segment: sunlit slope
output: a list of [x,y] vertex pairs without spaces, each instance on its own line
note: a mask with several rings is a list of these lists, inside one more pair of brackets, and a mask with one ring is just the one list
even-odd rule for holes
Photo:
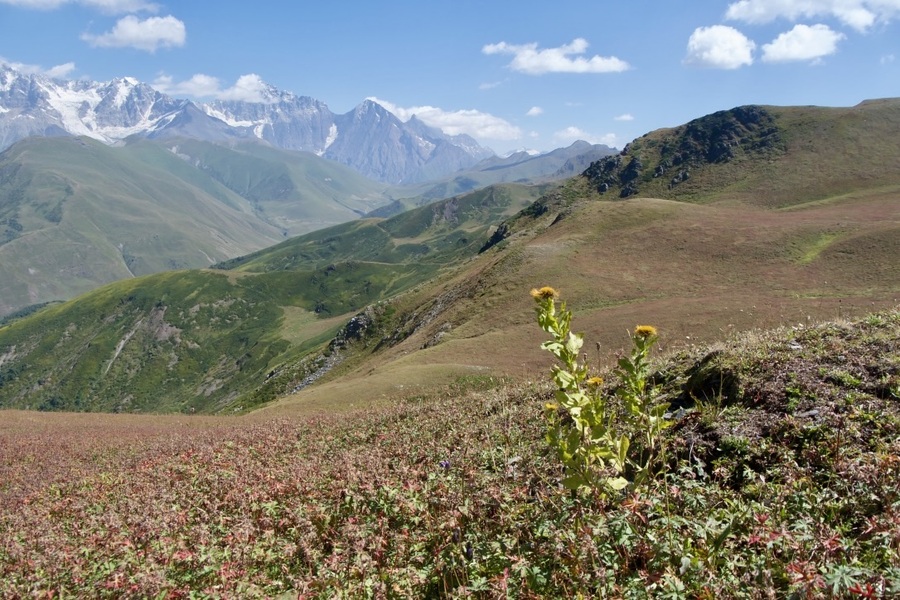
[[346,361],[333,380],[312,387],[284,401],[280,410],[328,410],[357,400],[363,391],[375,399],[419,392],[462,375],[503,375],[529,378],[546,358],[538,347],[543,338],[535,322],[529,288],[546,285],[557,287],[576,314],[575,329],[589,333],[588,355],[606,365],[628,341],[627,332],[639,323],[659,326],[665,349],[717,339],[736,331],[861,314],[874,308],[895,306],[900,299],[900,198],[896,192],[869,192],[790,210],[773,210],[741,205],[712,205],[643,198],[609,202],[594,194],[585,180],[575,180],[554,200],[545,200],[542,215],[520,217],[516,231],[448,279],[397,298],[389,312],[379,313],[367,337],[347,352],[358,362]]
[[762,207],[783,207],[855,192],[861,189],[897,188],[900,170],[900,98],[865,102],[849,108],[745,106],[705,116],[678,127],[650,132],[631,143],[621,155],[597,161],[587,172],[594,187],[610,198],[646,196],[701,202],[736,201]]
[[[367,220],[340,225],[295,239],[256,255],[243,266],[244,271],[180,271],[163,273],[114,283],[61,305],[54,306],[0,328],[0,406],[26,408],[109,411],[190,411],[223,412],[245,409],[270,399],[322,367],[326,359],[317,354],[354,312],[436,277],[441,271],[476,254],[491,222],[517,211],[539,192],[522,190],[515,193],[483,191],[431,205],[386,221]],[[324,248],[328,251],[286,262],[285,255],[306,248]],[[476,228],[471,241],[459,243],[465,227]],[[360,240],[380,240],[379,255]],[[395,231],[384,239],[365,234]],[[412,243],[415,253],[401,250]]]

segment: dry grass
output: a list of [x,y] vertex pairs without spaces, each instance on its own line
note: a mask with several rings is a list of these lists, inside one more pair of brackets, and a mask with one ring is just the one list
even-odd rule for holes
[[533,306],[526,290],[546,283],[558,288],[577,315],[574,328],[600,344],[599,364],[607,364],[628,342],[627,332],[639,323],[652,323],[661,329],[661,347],[670,349],[726,338],[741,331],[859,315],[896,305],[900,298],[900,202],[895,194],[878,192],[786,211],[774,211],[744,206],[708,206],[653,199],[579,203],[551,227],[555,214],[546,215],[533,236],[521,238],[506,249],[489,252],[458,271],[454,278],[418,288],[397,302],[400,309],[429,315],[413,335],[394,347],[369,357],[357,368],[340,370],[340,378],[317,390],[310,389],[284,400],[285,407],[305,407],[307,395],[317,407],[356,403],[369,382],[380,395],[401,385],[422,391],[446,384],[446,378],[431,376],[441,364],[451,373],[469,368],[499,376],[529,379],[542,360],[539,334],[531,325]]

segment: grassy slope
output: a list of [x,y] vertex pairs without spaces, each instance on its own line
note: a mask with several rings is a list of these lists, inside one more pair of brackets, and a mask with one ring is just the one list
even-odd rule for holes
[[9,232],[13,223],[19,224],[0,248],[0,270],[5,282],[0,308],[4,312],[28,304],[70,297],[109,281],[172,268],[202,266],[270,243],[278,238],[281,232],[253,216],[249,203],[214,182],[183,180],[170,176],[164,166],[136,158],[124,149],[110,148],[90,140],[64,138],[27,140],[4,153],[5,176],[1,181],[2,218]]
[[[252,277],[254,294],[266,294],[277,320],[257,324],[268,332],[259,340],[292,340],[291,349],[265,361],[250,379],[238,374],[233,387],[219,393],[244,392],[258,386],[249,406],[304,386],[303,390],[271,408],[276,411],[337,410],[354,403],[417,393],[473,373],[529,377],[539,359],[537,332],[530,327],[528,288],[548,283],[562,289],[580,315],[576,327],[591,334],[601,344],[598,360],[605,363],[637,322],[650,322],[660,327],[667,347],[717,338],[730,331],[853,314],[896,304],[900,291],[897,191],[885,182],[898,179],[880,153],[857,165],[858,178],[833,194],[807,195],[802,172],[792,168],[811,148],[817,157],[846,140],[841,127],[833,112],[819,109],[782,109],[798,123],[778,122],[779,139],[815,140],[816,146],[777,145],[777,160],[755,160],[739,153],[728,163],[694,169],[691,186],[704,177],[725,187],[716,203],[710,190],[702,203],[645,197],[607,203],[587,178],[575,178],[505,223],[506,238],[475,258],[473,253],[490,232],[489,222],[512,213],[523,197],[507,186],[415,210],[386,221],[364,220],[304,236],[223,265]],[[362,331],[342,339],[319,356],[297,361],[338,327],[315,325],[307,310],[330,318],[380,301],[361,315]],[[773,168],[782,169],[803,198],[772,207],[769,192],[775,184],[759,185],[758,196],[735,197],[733,180],[766,181]],[[897,141],[890,126],[896,103],[888,102],[882,107],[847,109],[849,115],[872,109],[882,126],[869,143],[886,148]],[[33,387],[10,358],[5,365],[21,383],[5,384],[7,390]],[[124,326],[119,333],[110,336],[104,351],[109,357],[131,329]],[[237,346],[223,346],[228,364],[238,364]],[[695,188],[675,187],[692,200],[698,199]],[[28,364],[21,340],[15,364]],[[40,327],[40,315],[20,327]],[[0,329],[0,349],[12,347]],[[827,133],[809,137],[818,126]],[[211,402],[200,409],[227,405]]]
[[[381,222],[371,220],[349,223],[292,240],[247,260],[241,271],[175,271],[114,283],[62,305],[54,306],[0,328],[0,405],[45,409],[139,411],[196,411],[219,412],[245,408],[273,398],[320,367],[322,358],[302,363],[301,356],[326,344],[349,316],[333,318],[382,300],[433,277],[447,264],[476,252],[488,222],[515,213],[532,196],[523,190],[511,194],[502,189],[493,193],[488,190],[419,209],[423,216],[412,214]],[[473,241],[449,222],[476,229]],[[359,255],[370,257],[368,261],[352,260]]]
[[5,152],[0,165],[0,274],[6,283],[0,295],[0,314],[31,304],[69,298],[106,282],[169,269],[202,267],[273,244],[286,236],[352,220],[384,202],[381,185],[370,182],[349,169],[309,154],[280,151],[251,143],[230,148],[195,141],[171,140],[164,143],[141,140],[114,149],[88,139],[47,138],[26,141]]
[[[398,300],[397,316],[372,335],[392,339],[391,327],[415,333],[386,351],[376,338],[360,351],[366,356],[356,370],[346,362],[333,381],[286,399],[282,411],[340,405],[347,396],[342,390],[370,389],[376,398],[409,392],[470,372],[528,377],[537,359],[536,334],[527,325],[528,288],[548,284],[562,288],[581,315],[577,327],[595,335],[602,346],[598,360],[607,361],[636,322],[653,322],[664,329],[664,343],[674,346],[696,340],[712,340],[732,330],[856,314],[897,303],[900,293],[900,170],[893,157],[900,155],[900,99],[864,103],[854,108],[780,107],[724,111],[676,128],[649,133],[628,146],[610,180],[621,177],[633,159],[641,159],[637,196],[618,202],[621,184],[597,195],[598,178],[577,178],[508,222],[508,238],[452,278]],[[684,168],[691,176],[677,185],[670,185],[671,176]],[[707,158],[726,152],[731,158],[710,163]],[[652,176],[664,160],[665,176]],[[685,162],[675,166],[678,152]]]
[[[900,312],[893,310],[861,319],[740,335],[710,347],[698,346],[656,362],[663,395],[689,409],[665,435],[670,468],[637,494],[574,497],[561,488],[558,462],[545,448],[541,412],[552,391],[544,384],[511,385],[481,377],[429,397],[341,416],[273,420],[259,416],[236,419],[4,413],[0,428],[0,595],[15,597],[50,593],[107,597],[193,594],[198,597],[366,597],[696,597],[701,598],[892,597],[900,592],[900,495],[900,361]],[[536,376],[548,373],[549,354]]]
[[[881,189],[897,193],[900,167],[893,158],[900,155],[900,140],[890,132],[900,131],[900,99],[884,99],[846,108],[797,107],[743,107],[706,116],[679,127],[651,132],[635,140],[619,158],[619,166],[611,173],[600,175],[596,167],[592,172],[596,185],[604,181],[612,183],[606,197],[619,198],[625,182],[632,181],[639,195],[699,202],[730,201],[771,208],[785,207],[842,195],[861,189]],[[683,170],[690,175],[687,179],[673,185],[673,180]]]
[[[575,327],[588,333],[602,344],[599,360],[606,363],[635,324],[650,322],[662,328],[664,345],[674,347],[699,340],[712,340],[733,331],[856,314],[896,304],[900,296],[899,234],[900,204],[895,195],[875,191],[782,212],[737,205],[709,206],[654,199],[633,199],[622,202],[579,201],[547,211],[498,247],[460,269],[456,276],[396,299],[396,313],[367,341],[357,368],[348,360],[331,383],[302,391],[271,410],[304,410],[308,407],[334,407],[359,395],[342,390],[369,389],[374,397],[392,396],[402,384],[407,391],[442,383],[462,374],[475,373],[528,377],[540,360],[538,333],[531,327],[528,288],[543,285],[559,287],[579,314]],[[576,181],[564,192],[575,198],[591,197],[584,181]],[[387,349],[380,339],[392,339],[397,329],[411,334]]]

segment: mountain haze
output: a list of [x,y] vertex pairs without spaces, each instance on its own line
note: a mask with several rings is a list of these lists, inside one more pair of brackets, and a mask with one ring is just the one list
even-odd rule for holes
[[170,269],[202,267],[273,244],[284,237],[354,219],[386,202],[381,186],[336,163],[308,154],[294,153],[251,142],[226,146],[186,139],[138,140],[112,147],[86,137],[34,137],[16,143],[0,155],[0,272],[5,282],[0,294],[0,315],[29,305],[70,298],[107,282]]

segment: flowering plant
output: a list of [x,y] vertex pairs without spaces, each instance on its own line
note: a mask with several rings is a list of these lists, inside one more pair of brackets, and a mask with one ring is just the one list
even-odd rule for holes
[[[559,362],[552,367],[551,376],[557,387],[555,402],[545,404],[548,444],[557,453],[565,468],[564,485],[570,489],[589,488],[602,490],[620,490],[632,483],[638,486],[651,472],[651,467],[659,447],[660,433],[669,423],[663,416],[668,407],[667,403],[654,404],[654,387],[649,384],[648,353],[658,336],[654,327],[640,325],[631,336],[634,347],[630,356],[620,359],[617,372],[623,382],[615,394],[621,401],[622,410],[610,403],[602,388],[603,379],[597,376],[589,376],[587,366],[578,359],[583,343],[583,334],[571,332],[571,314],[563,301],[557,306],[559,292],[548,286],[530,292],[537,304],[536,312],[539,326],[552,337],[540,346],[555,356]],[[631,451],[632,443],[629,430],[643,430],[639,446]]]

